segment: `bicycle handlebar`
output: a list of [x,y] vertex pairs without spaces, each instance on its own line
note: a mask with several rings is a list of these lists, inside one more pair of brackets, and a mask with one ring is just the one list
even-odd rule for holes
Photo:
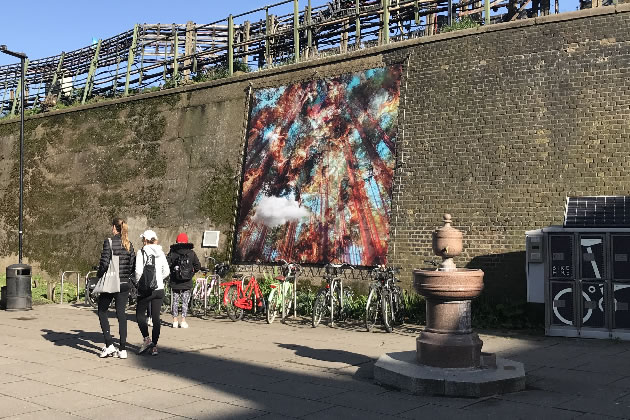
[[400,271],[401,267],[397,266],[396,266],[379,265],[374,268],[371,271],[375,273],[382,272],[390,273],[394,273],[398,274]]
[[324,268],[328,267],[335,268],[345,268],[345,267],[349,268],[353,270],[355,269],[355,267],[347,263],[335,264],[331,263],[327,263]]
[[274,261],[276,262],[281,262],[282,264],[283,270],[285,267],[288,271],[288,273],[284,273],[284,275],[292,275],[300,271],[301,270],[301,266],[300,265],[296,263],[292,263],[288,262],[284,259],[278,259]]

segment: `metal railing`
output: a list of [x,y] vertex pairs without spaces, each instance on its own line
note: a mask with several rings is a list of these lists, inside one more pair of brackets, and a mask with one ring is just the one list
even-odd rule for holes
[[[311,6],[311,0],[286,0],[206,24],[144,24],[108,39],[100,40],[93,45],[55,56],[26,62],[25,108],[37,112],[61,106],[87,102],[94,98],[118,97],[231,75],[240,70],[252,71],[349,51],[438,33],[445,25],[464,18],[483,24],[549,14],[550,0],[508,0],[337,0],[324,2],[319,6]],[[20,64],[0,66],[0,117],[19,115]],[[556,0],[555,13],[559,11]]]
[[80,279],[81,275],[79,271],[64,271],[61,276],[60,295],[60,304],[63,304],[64,288],[64,280],[66,275],[75,274],[76,274],[77,288],[77,302],[79,302],[80,288]]

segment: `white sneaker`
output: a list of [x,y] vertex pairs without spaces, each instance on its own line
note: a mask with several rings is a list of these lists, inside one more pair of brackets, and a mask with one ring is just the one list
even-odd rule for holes
[[109,345],[111,346],[105,347],[104,347],[100,355],[98,356],[101,358],[105,358],[109,356],[115,355],[117,353],[117,349],[115,348],[113,344]]
[[176,320],[174,320],[172,325],[173,327],[174,328],[178,328],[178,321]]
[[189,327],[186,321],[182,321],[180,325],[181,325],[181,328],[187,328]]
[[118,357],[121,359],[127,359],[127,352],[126,350],[122,350],[118,352]]
[[148,326],[151,327],[153,326],[153,323],[151,318],[148,318]]
[[152,347],[153,344],[150,338],[151,337],[145,337],[141,346],[138,352],[138,354],[142,354],[143,353],[151,347]]

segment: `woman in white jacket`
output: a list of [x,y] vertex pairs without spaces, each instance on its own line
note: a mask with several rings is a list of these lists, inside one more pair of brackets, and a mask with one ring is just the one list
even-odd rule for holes
[[[158,352],[157,345],[160,332],[160,311],[164,295],[164,279],[169,276],[170,272],[167,260],[161,246],[157,244],[158,241],[156,233],[152,230],[146,230],[141,236],[143,243],[143,247],[136,253],[135,279],[137,283],[142,276],[146,266],[154,265],[146,273],[155,273],[155,279],[158,287],[153,290],[142,291],[142,284],[139,285],[139,290],[138,301],[136,307],[136,316],[139,328],[143,337],[143,342],[138,353],[141,354],[151,348],[151,354],[155,356]],[[151,305],[151,312],[153,324],[151,338],[149,334],[147,320],[147,308]]]

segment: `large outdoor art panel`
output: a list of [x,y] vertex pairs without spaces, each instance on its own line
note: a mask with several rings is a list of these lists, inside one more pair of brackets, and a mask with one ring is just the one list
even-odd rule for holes
[[342,262],[366,266],[385,263],[390,233],[390,216],[393,176],[395,163],[401,67],[397,65],[276,87],[254,90],[248,125],[241,199],[236,229],[234,262],[271,261],[281,258],[302,263]]

